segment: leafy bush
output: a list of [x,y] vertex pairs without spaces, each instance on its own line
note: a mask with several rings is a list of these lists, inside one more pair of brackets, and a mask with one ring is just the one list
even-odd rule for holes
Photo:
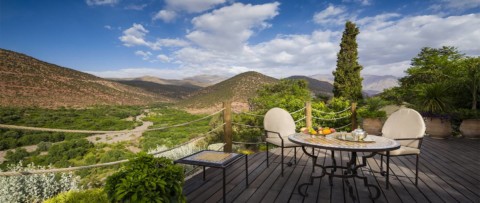
[[43,142],[38,143],[37,147],[37,151],[48,151],[48,150],[52,145],[52,143],[51,142],[47,142],[41,141]]
[[465,109],[459,109],[455,112],[455,116],[463,120],[468,119],[480,119],[480,112],[479,110]]
[[125,118],[141,114],[141,108],[136,106],[95,106],[95,107],[83,109],[68,109],[64,108],[54,109],[46,109],[30,107],[28,108],[4,107],[0,107],[0,123],[16,125],[23,125],[35,127],[57,128],[72,129],[99,130],[118,130],[131,129],[135,126],[135,122],[131,121],[126,121]]
[[363,101],[365,102],[364,106],[359,108],[358,111],[358,115],[363,118],[385,118],[386,116],[386,112],[380,109],[383,107],[387,105],[388,103],[380,98],[378,97],[373,97],[365,100]]
[[[143,133],[143,138],[141,142],[142,149],[146,151],[156,148],[158,146],[164,146],[171,147],[186,142],[199,135],[207,132],[210,130],[209,119],[205,119],[200,121],[189,124],[189,125],[161,130],[150,131]],[[152,109],[149,115],[143,120],[152,122],[155,124],[150,128],[159,128],[188,122],[202,118],[206,115],[194,115],[180,110],[164,107]]]
[[88,190],[82,190],[78,191],[74,190],[71,190],[67,192],[63,192],[54,197],[51,198],[44,201],[43,203],[109,203],[107,195],[104,191],[103,189],[90,189]]
[[29,154],[26,150],[27,149],[21,148],[17,148],[17,149],[13,151],[11,150],[7,151],[5,158],[6,159],[11,163],[17,163],[22,160],[26,157],[30,155]]
[[80,157],[86,154],[89,149],[93,147],[92,143],[84,139],[78,139],[74,140],[71,140],[56,144],[50,147],[47,155],[43,156],[38,156],[39,159],[34,162],[45,165],[52,164],[58,167],[66,167],[70,166],[69,159]]
[[[79,178],[73,175],[73,173],[47,173],[45,174],[37,174],[17,176],[0,176],[0,202],[4,203],[11,202],[41,202],[45,199],[49,198],[60,192],[78,189]],[[25,171],[49,169],[51,167],[42,167],[31,164],[27,165],[27,167],[23,167],[21,162],[18,164],[9,166],[7,171],[13,171],[18,172]]]
[[136,158],[132,159],[118,172],[107,178],[107,182],[105,186],[105,190],[110,201],[115,202],[185,202],[185,198],[182,192],[184,180],[184,176],[182,166],[174,165],[170,159],[164,158],[155,158],[151,155],[147,155],[146,153],[140,153]]

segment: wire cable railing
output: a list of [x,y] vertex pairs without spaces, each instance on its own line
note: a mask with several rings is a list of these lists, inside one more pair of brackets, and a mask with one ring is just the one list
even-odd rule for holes
[[133,133],[138,132],[153,131],[167,129],[169,128],[185,126],[190,124],[204,120],[222,112],[224,110],[222,107],[222,109],[204,117],[194,120],[179,124],[168,126],[156,128],[152,128],[144,130],[125,130],[113,131],[91,130],[83,130],[61,129],[47,128],[37,127],[21,126],[4,124],[0,124],[0,128],[10,129],[25,130],[37,131],[52,132],[78,133],[91,134],[95,134],[116,133]]
[[302,108],[292,112],[288,112],[291,114],[294,114],[306,109],[306,107],[304,107]]
[[220,125],[213,129],[205,133],[201,134],[201,136],[199,136],[193,139],[183,143],[175,146],[171,148],[163,150],[156,152],[150,153],[148,154],[156,155],[164,153],[181,147],[189,144],[206,138],[206,136],[222,127],[226,124],[224,123],[221,125]]
[[[85,166],[81,166],[64,168],[46,169],[42,170],[26,171],[16,171],[4,172],[0,172],[0,176],[17,176],[22,175],[41,174],[48,173],[69,172],[78,170],[87,169],[101,167],[111,166],[120,164],[125,163],[129,161],[129,159],[124,159],[122,160],[105,163],[94,164]],[[152,153],[148,154],[155,155],[156,155],[164,153],[181,147],[200,140],[205,139],[206,136],[211,133],[217,130],[225,125],[225,123],[224,123],[205,133],[201,134],[201,136],[188,141],[184,143],[180,144],[168,149]]]
[[259,117],[264,117],[264,115],[260,115],[246,112],[241,112],[236,114],[242,114],[254,116]]
[[299,119],[293,122],[297,123],[301,121],[306,119],[305,115],[304,117]]
[[157,128],[153,128],[145,130],[148,131],[161,130],[175,127],[179,127],[188,125],[199,121],[204,120],[213,116],[223,111],[224,109],[224,108],[216,112],[201,118],[187,122],[180,124],[179,124],[168,126]]
[[351,115],[346,115],[346,116],[331,118],[322,118],[313,116],[311,117],[319,120],[328,121],[334,121],[347,118],[351,117]]
[[263,130],[263,126],[257,126],[245,124],[234,122],[231,123],[238,126],[248,127],[253,128],[262,128]]
[[264,144],[267,142],[244,142],[236,141],[232,141],[233,144],[240,144],[251,145],[255,145]]
[[340,127],[334,128],[337,130],[345,128],[352,125],[352,123],[349,123],[345,125]]
[[[223,108],[211,114],[198,119],[179,124],[161,127],[142,130],[132,130],[110,131],[101,131],[79,130],[57,129],[43,128],[19,126],[0,124],[0,128],[24,129],[31,130],[49,131],[58,132],[66,132],[87,133],[91,134],[100,133],[115,133],[138,132],[152,131],[184,126],[207,119],[226,110]],[[27,171],[22,171],[0,172],[0,176],[11,176],[35,174],[66,172],[92,168],[109,166],[121,164],[130,161],[127,159],[116,161],[106,163],[102,163],[84,166],[50,169]],[[152,155],[157,155],[168,152],[173,150],[204,139],[211,133],[226,125],[226,123],[223,123],[207,132],[201,134],[193,139],[170,148],[164,150],[148,153]],[[340,119],[344,119],[351,116],[351,114],[340,117],[332,118],[323,118],[312,116],[315,119],[327,121],[335,121]],[[250,125],[236,122],[230,122],[234,125],[246,127],[263,129],[263,126]],[[326,114],[340,114],[350,110],[347,108],[337,112],[326,112],[312,108],[313,111]],[[233,141],[234,144],[245,144],[258,145],[266,142],[251,142]],[[263,117],[265,116],[246,112],[241,112],[244,114],[259,117]],[[302,108],[289,113],[294,114],[306,109],[306,107]],[[306,119],[306,115],[293,122],[297,123]],[[352,124],[348,124],[337,128],[338,129],[342,129]],[[225,143],[218,149],[220,149],[226,145]]]
[[350,107],[348,107],[344,109],[336,112],[328,112],[320,110],[313,108],[312,107],[312,111],[318,112],[322,114],[340,114],[349,110],[350,110]]

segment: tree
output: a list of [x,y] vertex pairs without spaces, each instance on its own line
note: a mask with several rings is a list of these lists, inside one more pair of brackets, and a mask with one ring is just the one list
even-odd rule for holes
[[437,82],[441,80],[443,81],[447,79],[452,78],[450,73],[456,69],[457,61],[464,56],[454,47],[444,46],[441,48],[436,48],[424,47],[418,55],[412,59],[411,63],[411,67],[405,71],[407,75],[399,80],[402,87],[411,87],[419,84],[432,83]]
[[[461,62],[465,55],[460,53],[456,47],[444,46],[440,48],[434,48],[426,47],[422,48],[419,54],[411,60],[411,67],[405,71],[406,76],[399,80],[402,94],[402,99],[407,102],[416,104],[418,109],[424,110],[428,112],[433,110],[437,113],[446,112],[449,108],[451,104],[456,107],[465,103],[463,98],[466,98],[465,91],[461,91],[463,84],[465,84],[464,78],[466,77],[464,72],[462,72],[464,66]],[[431,106],[435,104],[441,104],[434,108]],[[454,101],[462,98],[463,101]]]
[[459,76],[455,77],[461,81],[457,84],[462,84],[461,89],[466,88],[469,92],[471,100],[471,109],[476,110],[478,106],[478,102],[480,95],[480,57],[468,57],[462,61],[460,66],[458,69]]
[[362,79],[360,75],[360,71],[364,68],[358,63],[358,55],[357,48],[356,37],[359,33],[359,30],[353,22],[347,21],[345,27],[345,31],[343,32],[342,39],[340,46],[340,50],[337,56],[337,65],[336,69],[333,73],[334,77],[333,92],[335,97],[343,97],[353,101],[357,101],[362,99]]

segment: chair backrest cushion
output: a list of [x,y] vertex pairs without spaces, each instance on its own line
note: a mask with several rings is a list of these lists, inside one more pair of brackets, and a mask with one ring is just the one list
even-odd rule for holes
[[[423,117],[416,111],[412,109],[408,108],[402,108],[390,115],[384,124],[382,131],[383,136],[393,139],[400,138],[420,138],[424,136],[426,127],[425,128],[425,123]],[[406,141],[397,141],[404,146],[413,147],[417,148],[419,144],[418,141],[413,141],[410,140]]]
[[[271,109],[265,114],[264,121],[264,129],[270,131],[278,132],[283,137],[285,137],[295,133],[295,123],[291,115],[286,110],[279,108],[276,107]],[[278,136],[278,134],[268,133],[267,136],[273,138],[279,137]]]

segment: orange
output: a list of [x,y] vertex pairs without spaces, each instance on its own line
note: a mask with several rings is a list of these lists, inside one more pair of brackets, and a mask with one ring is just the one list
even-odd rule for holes
[[328,134],[332,133],[330,129],[328,128],[324,128],[322,131],[322,133],[326,135],[327,134]]

